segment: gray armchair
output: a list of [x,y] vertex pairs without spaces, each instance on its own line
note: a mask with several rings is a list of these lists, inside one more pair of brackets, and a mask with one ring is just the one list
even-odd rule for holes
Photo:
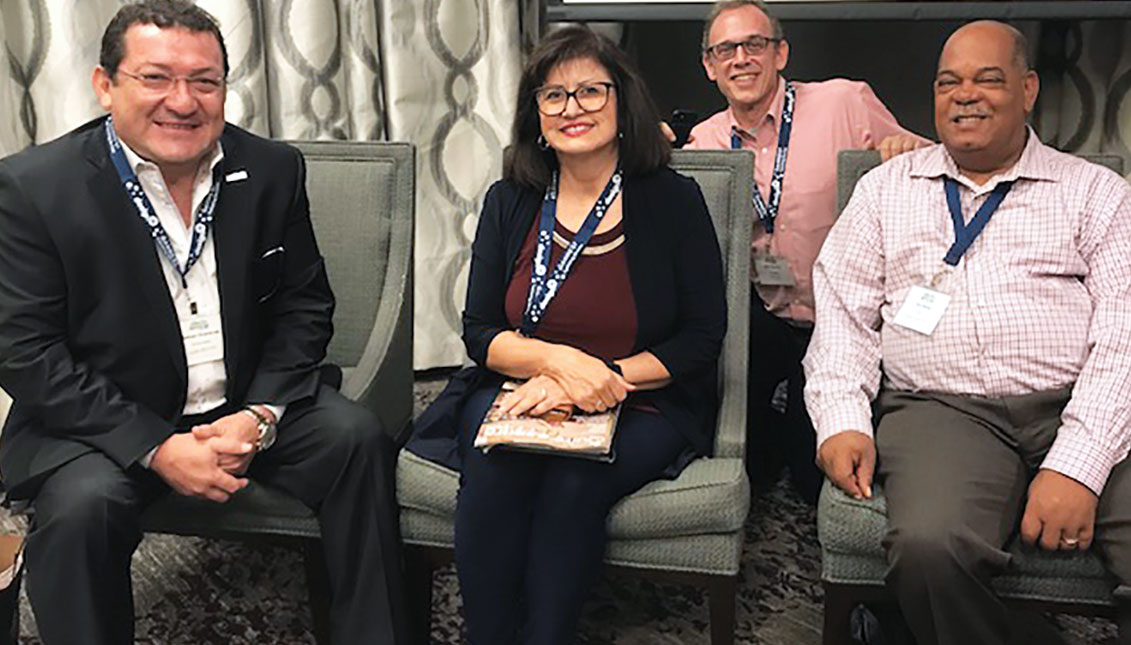
[[[849,631],[850,612],[860,602],[893,602],[883,586],[887,562],[881,542],[887,530],[886,502],[881,485],[873,485],[874,498],[856,501],[826,480],[818,507],[818,530],[822,553],[822,577],[825,593],[823,641],[825,645],[847,645],[853,643]],[[1043,610],[1086,615],[1111,615],[1115,607],[1111,591],[1116,582],[1106,573],[1095,551],[1042,553],[1019,549],[1015,544],[1011,550],[1013,558],[1010,570],[992,582],[997,593],[1010,602],[1025,603]],[[838,208],[843,210],[859,177],[881,162],[877,151],[845,150],[838,157]],[[1114,155],[1080,155],[1090,160],[1122,173],[1122,159]]]
[[[734,642],[735,598],[742,542],[742,529],[749,507],[749,487],[744,467],[749,310],[748,250],[751,224],[752,157],[749,153],[725,151],[676,151],[671,167],[698,180],[706,200],[721,244],[727,280],[728,330],[719,364],[721,402],[714,458],[696,460],[674,481],[655,481],[620,502],[611,512],[606,563],[614,569],[709,587],[712,643],[722,645]],[[397,471],[398,499],[401,509],[401,528],[409,563],[408,582],[415,606],[422,610],[418,625],[427,635],[429,627],[433,568],[451,562],[458,474],[402,450]]]
[[[342,392],[377,413],[387,434],[397,436],[407,426],[412,414],[412,261],[414,214],[414,150],[410,144],[382,143],[296,142],[307,161],[307,187],[313,224],[338,304],[333,319],[335,330],[327,360],[343,368]],[[146,532],[243,539],[272,538],[303,546],[317,641],[328,644],[328,589],[317,518],[306,506],[286,492],[253,482],[223,505],[169,493],[146,510],[141,523]]]

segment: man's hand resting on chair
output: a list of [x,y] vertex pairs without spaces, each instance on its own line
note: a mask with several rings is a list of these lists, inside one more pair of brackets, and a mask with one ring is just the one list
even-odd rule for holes
[[870,436],[858,431],[845,431],[832,436],[823,442],[819,448],[817,459],[818,464],[833,483],[856,499],[872,498],[871,486],[876,460],[876,451],[874,441]]

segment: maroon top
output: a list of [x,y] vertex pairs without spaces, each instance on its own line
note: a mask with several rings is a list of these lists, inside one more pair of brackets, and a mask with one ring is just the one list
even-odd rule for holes
[[[575,262],[567,278],[545,312],[535,332],[538,338],[549,342],[569,345],[606,360],[613,360],[629,356],[633,351],[637,333],[637,312],[628,270],[622,219],[611,231],[593,235],[583,252]],[[516,260],[506,294],[505,308],[509,327],[520,328],[528,295],[540,216],[535,216]],[[551,246],[550,269],[554,267],[574,234],[555,220],[555,242]]]

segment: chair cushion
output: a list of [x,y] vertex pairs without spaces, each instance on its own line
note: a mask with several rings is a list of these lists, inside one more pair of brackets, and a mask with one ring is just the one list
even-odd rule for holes
[[150,532],[219,537],[235,537],[245,534],[269,534],[294,537],[315,538],[320,536],[319,524],[312,510],[290,494],[264,484],[251,481],[248,486],[231,497],[228,502],[221,504],[202,499],[184,496],[171,492],[154,502],[142,515],[141,524],[144,531]]
[[[738,532],[744,523],[749,502],[749,488],[741,459],[703,459],[692,462],[676,479],[651,482],[613,507],[609,520],[610,539],[648,539]],[[398,462],[397,473],[398,501],[402,507],[431,516],[448,526],[452,526],[459,474],[402,449]],[[416,518],[408,522],[402,515],[402,529],[406,541],[434,543],[438,540],[435,522],[428,521]],[[418,522],[428,526],[427,535],[413,535]]]
[[[882,541],[887,531],[886,502],[881,485],[873,485],[874,497],[869,500],[855,500],[826,480],[818,508],[818,529],[822,550],[822,577],[826,582],[868,585],[882,585],[888,567]],[[1083,552],[1041,552],[1026,548],[1015,542],[1009,550],[1012,560],[1007,571],[993,581],[994,588],[1005,597],[1026,599],[1111,605],[1111,591],[1115,584],[1093,549]]]

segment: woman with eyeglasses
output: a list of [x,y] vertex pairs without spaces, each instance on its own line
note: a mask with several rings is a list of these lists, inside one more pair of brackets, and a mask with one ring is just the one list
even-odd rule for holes
[[[606,519],[613,504],[652,480],[674,476],[693,458],[711,451],[716,406],[716,362],[726,328],[722,258],[709,214],[696,182],[669,169],[670,147],[657,126],[660,118],[637,71],[615,44],[583,27],[568,27],[546,36],[531,55],[521,78],[512,137],[504,162],[504,176],[487,193],[472,251],[463,338],[476,367],[460,374],[419,422],[411,450],[462,468],[455,524],[455,553],[468,638],[473,645],[573,643],[582,603],[600,571],[606,542]],[[569,403],[585,411],[602,411],[622,403],[610,464],[571,457],[494,450],[485,454],[471,446],[480,423],[504,379],[525,380],[502,404],[512,413],[540,414]],[[458,448],[446,453],[434,439],[456,429]]]

